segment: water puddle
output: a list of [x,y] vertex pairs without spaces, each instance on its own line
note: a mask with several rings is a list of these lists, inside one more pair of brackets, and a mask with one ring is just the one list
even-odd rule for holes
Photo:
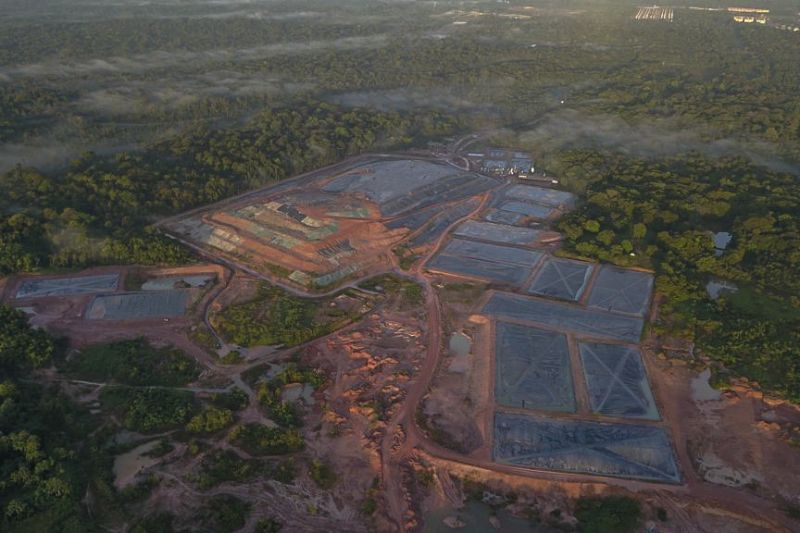
[[720,256],[724,251],[727,247],[732,239],[732,234],[728,232],[718,232],[713,235],[713,238],[715,250],[715,255]]
[[704,370],[697,376],[691,380],[691,394],[694,401],[697,402],[718,401],[721,397],[721,392],[715,389],[710,385],[709,380],[711,376],[711,370],[707,368]]
[[739,287],[734,284],[723,280],[710,280],[706,285],[706,291],[710,298],[716,300],[725,292],[737,292]]
[[455,356],[450,364],[449,371],[456,373],[465,373],[469,367],[471,346],[471,339],[463,333],[459,332],[454,332],[451,336],[449,342],[449,351]]
[[451,335],[449,342],[449,348],[455,355],[464,356],[469,354],[471,350],[471,341],[469,337],[464,334],[459,332],[456,332]]

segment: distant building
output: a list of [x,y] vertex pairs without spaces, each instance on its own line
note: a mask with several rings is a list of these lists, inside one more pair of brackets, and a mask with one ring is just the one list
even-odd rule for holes
[[470,162],[472,167],[479,170],[485,174],[497,176],[503,176],[526,177],[535,171],[533,158],[527,153],[496,148],[491,148],[483,152],[473,152],[467,154],[467,158]]

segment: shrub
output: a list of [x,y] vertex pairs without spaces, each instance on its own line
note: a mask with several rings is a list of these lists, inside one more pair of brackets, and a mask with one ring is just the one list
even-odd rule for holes
[[291,453],[304,449],[303,437],[297,430],[280,428],[271,428],[261,424],[252,423],[235,428],[231,434],[231,441],[252,455],[278,455]]
[[220,430],[230,425],[234,422],[234,414],[229,410],[212,407],[203,410],[202,412],[192,418],[186,426],[187,430],[193,433],[212,433]]
[[578,531],[585,533],[623,533],[636,531],[641,518],[641,505],[637,500],[622,496],[611,496],[607,497],[593,497],[579,498],[574,516],[578,519]]

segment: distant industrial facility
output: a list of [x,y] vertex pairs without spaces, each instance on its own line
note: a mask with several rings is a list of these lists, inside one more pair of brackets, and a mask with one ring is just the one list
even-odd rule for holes
[[530,174],[535,172],[534,162],[531,156],[526,153],[494,148],[490,148],[483,152],[473,152],[466,154],[471,168],[487,175],[498,176],[511,176],[525,178]]

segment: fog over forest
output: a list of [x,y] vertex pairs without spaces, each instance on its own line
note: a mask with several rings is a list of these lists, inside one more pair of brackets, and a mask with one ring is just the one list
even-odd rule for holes
[[800,531],[800,49],[799,0],[682,0],[663,7],[632,0],[3,0],[0,12],[0,531],[12,533],[334,532],[575,531],[582,533]]
[[[730,22],[720,14],[677,8],[678,18],[670,27],[645,28],[633,20],[634,2],[525,2],[453,1],[137,1],[101,2],[38,0],[30,2],[12,1],[0,18],[0,94],[5,102],[0,130],[0,171],[21,163],[55,171],[86,150],[105,153],[136,148],[199,127],[240,124],[264,107],[299,98],[331,102],[340,106],[402,111],[430,108],[447,112],[479,127],[517,126],[564,107],[523,138],[547,147],[571,144],[614,146],[641,155],[679,152],[696,148],[695,141],[712,143],[700,150],[718,154],[740,154],[780,168],[791,168],[798,156],[782,135],[774,135],[766,111],[721,90],[707,102],[720,108],[686,130],[685,123],[705,111],[663,95],[658,114],[638,112],[636,98],[653,98],[653,84],[700,85],[722,67],[761,70],[797,50],[776,30],[771,30],[780,45],[761,44],[755,49],[729,49],[721,60],[713,44],[706,55],[686,54],[676,42],[689,42],[680,35],[708,25],[707,37],[726,48]],[[769,2],[776,20],[792,20],[792,2]],[[651,77],[646,68],[661,62],[663,78]],[[568,135],[554,139],[549,129],[565,126]],[[631,95],[621,99],[614,86],[624,84]],[[773,53],[758,60],[752,53],[772,47]],[[750,38],[747,30],[736,28],[739,40]],[[764,126],[740,122],[753,115]]]

